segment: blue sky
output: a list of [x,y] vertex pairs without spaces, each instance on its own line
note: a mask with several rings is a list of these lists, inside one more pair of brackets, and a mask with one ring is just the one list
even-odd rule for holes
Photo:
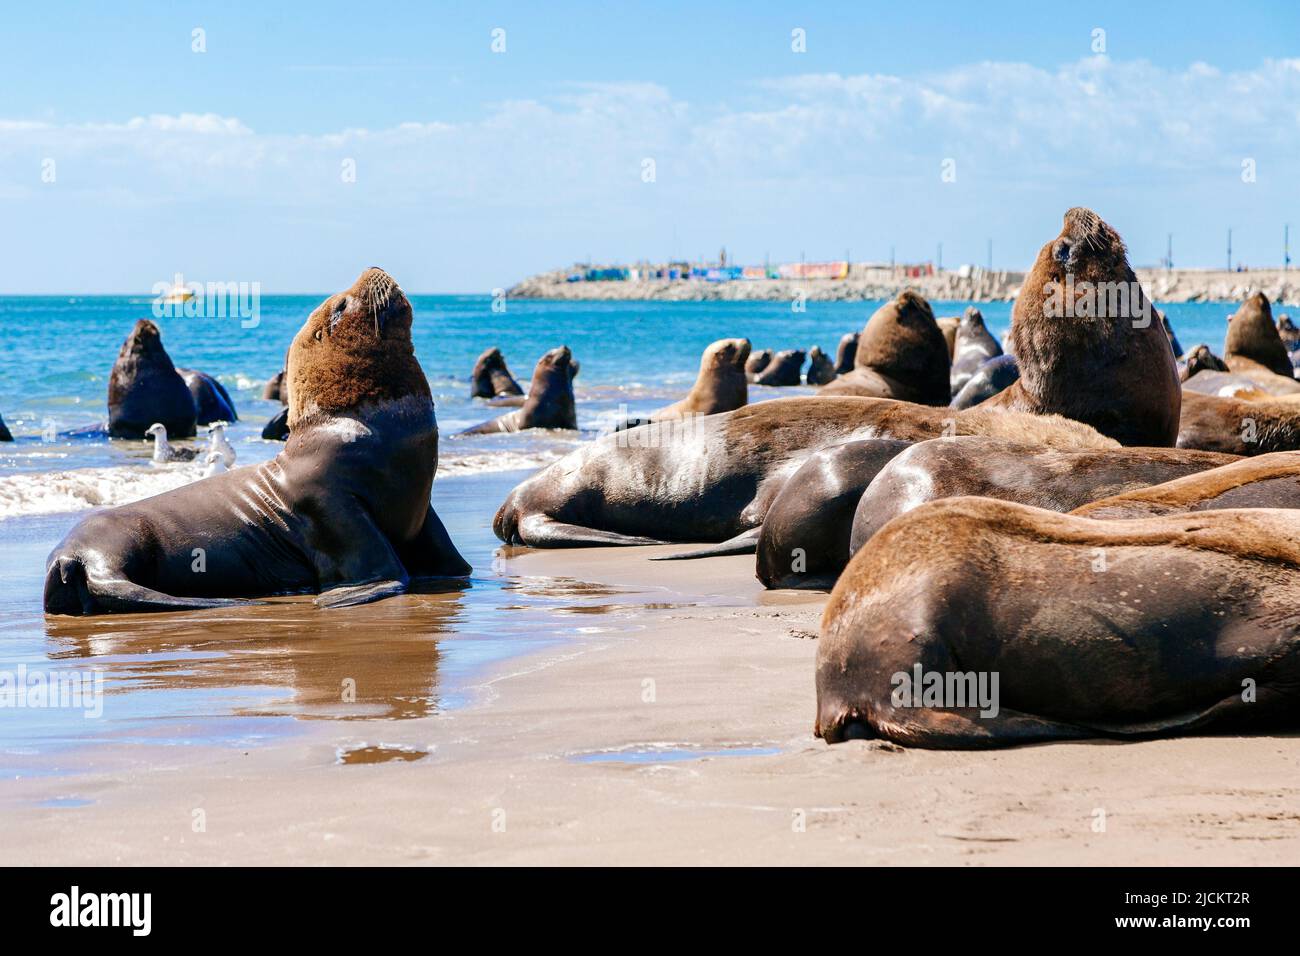
[[[333,290],[368,264],[384,265],[411,291],[480,292],[589,255],[599,260],[713,255],[722,244],[739,261],[828,258],[927,260],[943,245],[943,263],[984,262],[991,238],[995,266],[1021,267],[1056,230],[1066,207],[1089,204],[1121,230],[1136,264],[1157,262],[1171,231],[1178,265],[1220,265],[1229,226],[1237,259],[1256,266],[1279,262],[1285,221],[1300,248],[1300,4],[1132,4],[766,4],[314,3],[292,13],[254,3],[51,3],[9,8],[0,42],[0,292],[139,292],[180,270],[191,280],[259,281],[267,293]],[[806,53],[791,50],[795,28],[806,31]],[[490,49],[496,28],[505,29],[505,53]],[[192,52],[195,28],[203,29],[207,52]]]

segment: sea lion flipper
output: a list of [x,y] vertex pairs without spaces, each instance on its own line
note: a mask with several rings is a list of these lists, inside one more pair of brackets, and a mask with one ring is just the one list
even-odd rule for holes
[[463,577],[469,575],[472,569],[456,548],[440,519],[431,506],[427,512],[420,531],[412,541],[398,548],[398,556],[411,579],[416,580],[432,578]]
[[236,599],[185,597],[171,595],[139,585],[123,577],[105,578],[88,572],[84,562],[77,556],[63,555],[51,562],[45,589],[45,608],[48,613],[78,614],[109,613],[137,613],[194,610],[248,605],[260,602]]
[[727,540],[706,547],[685,552],[651,557],[649,560],[690,560],[709,557],[755,553],[758,543],[761,530],[761,525],[747,530]]
[[323,592],[313,602],[318,608],[327,609],[356,606],[404,593],[407,589],[407,582],[400,580],[386,580],[361,584],[340,586]]
[[558,521],[543,514],[533,514],[524,518],[519,524],[519,535],[523,544],[533,547],[588,547],[658,545],[670,543],[665,541],[646,537],[628,535]]

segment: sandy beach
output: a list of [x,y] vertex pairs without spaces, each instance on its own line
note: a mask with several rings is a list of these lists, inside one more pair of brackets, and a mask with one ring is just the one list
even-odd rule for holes
[[749,557],[712,559],[707,564],[646,561],[667,548],[513,552],[499,569],[562,599],[550,613],[572,620],[572,637],[484,671],[463,708],[364,728],[338,721],[303,720],[298,734],[264,747],[110,745],[96,749],[91,767],[73,777],[54,772],[13,781],[0,792],[6,857],[14,864],[379,864],[1035,864],[1059,866],[1135,864],[1291,864],[1300,850],[1300,755],[1291,736],[1203,737],[1136,743],[1057,744],[983,753],[909,750],[879,741],[854,741],[831,748],[812,737],[815,636],[823,595],[760,590]]

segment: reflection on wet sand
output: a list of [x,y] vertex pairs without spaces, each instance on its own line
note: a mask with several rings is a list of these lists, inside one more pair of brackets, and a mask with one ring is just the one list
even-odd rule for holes
[[144,691],[199,691],[205,709],[237,690],[240,702],[226,712],[244,716],[350,719],[403,719],[429,716],[439,709],[438,680],[439,638],[454,631],[464,614],[460,592],[403,595],[365,606],[321,611],[307,598],[277,599],[249,607],[177,614],[113,615],[89,618],[46,618],[50,660],[64,662],[81,658],[106,672],[105,716],[112,720],[114,695]]

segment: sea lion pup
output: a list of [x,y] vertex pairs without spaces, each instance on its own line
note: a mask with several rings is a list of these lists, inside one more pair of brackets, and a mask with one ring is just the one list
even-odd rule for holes
[[1021,370],[1021,379],[990,400],[987,405],[1031,412],[1060,414],[1089,424],[1125,445],[1172,447],[1177,437],[1181,394],[1174,357],[1166,336],[1128,262],[1125,247],[1118,234],[1090,209],[1074,208],[1066,213],[1060,235],[1043,246],[1014,304],[1011,328],[1012,349]]
[[12,442],[14,439],[9,429],[5,424],[2,416],[0,416],[0,442]]
[[175,370],[180,374],[190,391],[195,407],[197,425],[206,426],[216,422],[236,422],[238,418],[233,401],[224,386],[214,377],[199,370],[179,367]]
[[1183,393],[1180,429],[1176,447],[1214,451],[1246,456],[1255,456],[1278,451],[1300,450],[1300,410],[1293,395],[1271,397],[1257,400],[1207,395],[1188,390]]
[[817,714],[814,733],[830,743],[876,735],[919,748],[977,748],[1104,736],[1137,738],[1196,732],[1293,726],[1300,721],[1300,511],[1244,509],[1121,521],[1098,521],[991,499],[963,497],[929,503],[887,524],[845,569],[824,610],[817,654]]
[[868,543],[877,532],[892,519],[929,501],[965,496],[994,498],[1067,513],[1085,503],[1166,482],[1241,460],[1237,456],[1191,450],[1163,448],[1129,448],[1106,450],[1063,450],[1038,448],[1019,443],[981,437],[939,438],[912,446],[887,464],[859,497],[851,522],[851,533],[845,561]]
[[769,366],[773,357],[773,352],[770,348],[751,353],[744,368],[748,382],[754,382],[759,374]]
[[159,329],[150,319],[142,319],[137,321],[122,346],[111,372],[108,387],[109,437],[143,440],[150,425],[163,424],[173,438],[193,437],[196,433],[196,409],[189,387],[176,369],[163,346]]
[[1072,513],[1095,519],[1123,519],[1237,508],[1300,508],[1300,451],[1274,453],[1235,461],[1215,468],[1148,487],[1106,497],[1076,508]]
[[94,513],[80,521],[49,556],[43,604],[49,614],[179,610],[229,605],[233,598],[320,592],[317,605],[331,607],[362,603],[405,591],[414,579],[468,575],[470,568],[457,552],[429,501],[438,456],[436,419],[428,383],[413,353],[410,305],[394,280],[378,268],[364,271],[353,286],[318,305],[293,341],[289,359],[291,437],[284,450],[271,461],[213,476],[143,501]]
[[917,441],[947,433],[1031,436],[1027,441],[1057,447],[1119,447],[1084,425],[1055,417],[1015,415],[977,409],[960,412],[883,399],[800,397],[767,401],[722,414],[674,422],[659,423],[597,437],[512,489],[494,519],[494,531],[503,542],[539,547],[571,547],[682,542],[724,542],[758,527],[780,488],[810,454],[822,448],[868,437]]
[[677,402],[655,411],[644,417],[626,420],[618,425],[616,429],[627,429],[654,422],[678,419],[691,415],[708,415],[736,409],[745,405],[748,399],[748,384],[744,369],[751,349],[749,339],[720,339],[707,346],[703,352],[697,377],[688,395]]
[[521,407],[496,418],[464,430],[460,435],[486,434],[504,432],[515,432],[530,428],[577,429],[576,405],[571,381],[577,372],[577,363],[573,361],[571,352],[567,346],[560,346],[545,353],[536,365],[527,398]]
[[754,384],[780,387],[800,385],[802,381],[801,371],[806,355],[803,350],[778,350],[767,365],[753,378]]
[[483,352],[476,361],[471,374],[471,398],[491,398],[508,395],[524,395],[523,391],[509,371],[500,348],[494,346]]
[[951,397],[949,383],[950,361],[946,344],[927,301],[913,290],[904,290],[874,313],[860,334],[854,369],[823,387],[818,394],[892,398],[928,405],[946,405]]
[[957,333],[961,320],[960,316],[936,318],[936,322],[944,336],[950,361],[955,356],[956,340]]
[[1019,368],[1014,355],[1002,354],[983,363],[953,398],[950,407],[956,409],[964,409],[974,407],[1003,391],[1019,378]]
[[842,336],[837,347],[835,363],[835,372],[837,376],[845,374],[853,370],[856,362],[856,355],[860,333],[856,332],[850,332]]
[[1178,364],[1180,382],[1185,383],[1192,377],[1202,372],[1208,371],[1227,372],[1228,368],[1221,358],[1215,355],[1207,344],[1200,344],[1192,350],[1180,357]]
[[1002,354],[1002,348],[985,327],[982,313],[973,306],[966,309],[958,328],[954,349],[954,357],[950,374],[951,396],[955,396],[976,373],[984,363]]
[[809,364],[808,370],[805,374],[805,383],[811,385],[825,385],[837,377],[835,366],[827,355],[816,345],[812,345],[808,352]]
[[264,400],[273,401],[278,401],[287,405],[287,398],[283,393],[283,384],[286,373],[283,369],[268,380],[264,387],[262,397]]
[[1166,314],[1162,311],[1156,310],[1162,326],[1174,355],[1177,357],[1183,355],[1183,350],[1169,321]]
[[1260,291],[1246,299],[1230,318],[1224,346],[1224,360],[1231,372],[1246,376],[1258,382],[1265,390],[1279,394],[1300,392],[1300,385],[1294,377],[1291,361],[1274,323],[1268,298]]

